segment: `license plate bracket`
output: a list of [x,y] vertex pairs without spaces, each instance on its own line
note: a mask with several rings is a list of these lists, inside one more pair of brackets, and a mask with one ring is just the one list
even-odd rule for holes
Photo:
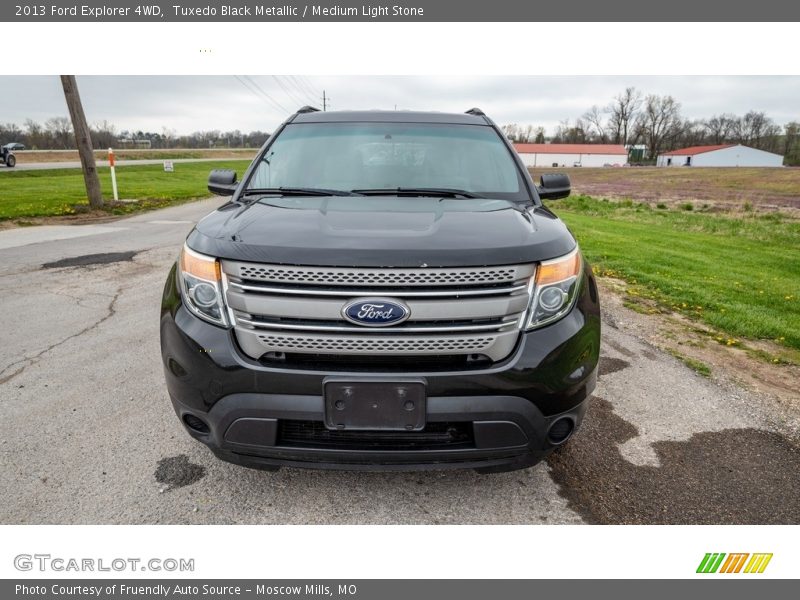
[[427,399],[426,382],[421,379],[387,380],[359,379],[326,379],[323,383],[323,392],[325,403],[325,427],[330,430],[399,431],[420,431],[425,428]]

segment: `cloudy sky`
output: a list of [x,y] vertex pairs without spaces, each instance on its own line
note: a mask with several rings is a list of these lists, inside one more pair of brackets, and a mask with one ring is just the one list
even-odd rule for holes
[[[323,89],[331,99],[331,109],[411,109],[461,112],[476,105],[500,124],[512,123],[542,125],[552,132],[560,120],[577,118],[593,105],[603,106],[625,87],[634,86],[646,93],[671,94],[681,103],[686,118],[701,118],[724,112],[742,114],[751,109],[764,111],[780,125],[800,118],[800,77],[720,76],[673,76],[455,77],[440,77],[230,76],[80,76],[78,82],[87,117],[91,123],[107,120],[121,130],[161,131],[166,128],[181,134],[201,130],[271,130],[295,109],[314,100],[320,106]],[[0,76],[0,87],[4,99],[0,122],[22,125],[28,117],[38,121],[67,114],[58,76]]]

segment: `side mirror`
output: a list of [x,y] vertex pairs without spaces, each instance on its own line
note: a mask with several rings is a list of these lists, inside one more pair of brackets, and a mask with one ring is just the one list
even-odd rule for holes
[[237,175],[236,171],[228,169],[215,169],[210,172],[208,180],[208,190],[216,195],[229,196],[233,195],[238,187],[237,180]]
[[536,188],[541,199],[545,199],[552,200],[564,198],[570,195],[571,189],[571,183],[568,175],[563,173],[542,174],[540,179],[541,185]]

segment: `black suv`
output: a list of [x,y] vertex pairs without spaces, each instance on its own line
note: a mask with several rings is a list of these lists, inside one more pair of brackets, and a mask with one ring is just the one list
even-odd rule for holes
[[353,469],[473,468],[485,473],[529,467],[569,439],[579,425],[596,382],[600,340],[599,298],[594,278],[566,225],[542,204],[542,199],[568,196],[570,180],[563,174],[543,175],[538,188],[500,129],[477,108],[462,114],[415,112],[323,112],[307,107],[290,117],[270,138],[238,184],[235,171],[212,171],[208,189],[233,198],[200,221],[189,235],[164,289],[160,328],[162,354],[169,393],[177,415],[192,436],[209,446],[219,458],[246,466],[274,469],[280,466]]

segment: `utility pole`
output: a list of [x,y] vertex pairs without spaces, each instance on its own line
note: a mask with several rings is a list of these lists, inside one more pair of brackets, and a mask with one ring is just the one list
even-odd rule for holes
[[326,92],[324,89],[322,98],[323,104],[323,112],[327,111],[327,106],[330,99],[326,96]]
[[71,75],[62,75],[60,77],[72,123],[83,172],[88,199],[91,208],[96,209],[103,207],[103,199],[94,156],[90,132],[80,98],[75,77]]

